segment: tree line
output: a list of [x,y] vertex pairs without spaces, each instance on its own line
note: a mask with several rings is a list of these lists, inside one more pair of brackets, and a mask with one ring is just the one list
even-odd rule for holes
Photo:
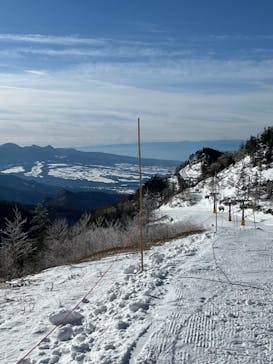
[[[113,205],[85,213],[81,217],[76,223],[70,225],[65,218],[50,219],[47,207],[39,203],[33,210],[31,215],[26,217],[16,205],[13,209],[13,216],[5,218],[5,225],[0,231],[0,278],[7,279],[24,276],[53,266],[74,263],[103,251],[119,249],[137,249],[139,240],[138,223],[138,190],[132,195],[128,196]],[[197,230],[188,224],[175,224],[169,225],[158,221],[154,213],[156,208],[172,194],[172,188],[165,177],[155,176],[143,186],[144,196],[143,202],[144,212],[143,220],[144,226],[144,238],[146,242],[157,242],[163,239],[171,238],[189,230]]]

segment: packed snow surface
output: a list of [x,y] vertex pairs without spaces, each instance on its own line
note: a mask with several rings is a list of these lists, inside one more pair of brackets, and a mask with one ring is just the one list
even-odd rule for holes
[[90,291],[90,293],[68,319],[34,350],[22,363],[77,363],[116,364],[224,363],[273,363],[273,313],[272,302],[273,284],[272,280],[273,266],[273,217],[261,213],[255,216],[256,228],[252,211],[246,210],[246,227],[240,226],[240,211],[235,208],[232,215],[233,221],[228,223],[226,212],[219,214],[217,231],[210,201],[203,202],[186,208],[166,206],[159,211],[162,216],[171,217],[173,221],[189,219],[206,227],[207,231],[155,247],[145,253],[145,272],[139,272],[139,255],[135,253],[112,256],[98,261],[53,268],[36,275],[27,277],[24,282],[16,281],[5,284],[0,291],[0,327],[1,337],[0,362],[4,364],[16,363],[66,316],[69,311]]

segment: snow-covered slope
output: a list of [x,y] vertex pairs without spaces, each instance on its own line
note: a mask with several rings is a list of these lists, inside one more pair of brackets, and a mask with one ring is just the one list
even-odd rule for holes
[[[272,363],[273,325],[272,296],[273,246],[272,242],[273,222],[272,216],[259,213],[256,217],[259,229],[255,229],[252,214],[247,210],[246,215],[247,225],[241,228],[238,212],[234,206],[233,222],[228,222],[226,212],[218,215],[218,230],[215,234],[214,216],[211,212],[211,201],[203,201],[192,207],[172,208],[169,204],[160,208],[159,214],[172,217],[173,221],[189,219],[207,227],[208,232],[170,242],[145,252],[145,273],[139,273],[139,254],[122,254],[97,261],[50,269],[34,276],[25,278],[23,287],[16,280],[0,289],[0,325],[1,339],[0,362],[4,364],[15,363],[50,332],[54,330],[22,363],[94,363],[98,364],[189,363]],[[63,325],[55,330],[54,326],[77,302],[81,303]],[[89,292],[88,296],[81,300]]]
[[[268,208],[272,203],[268,199],[265,186],[269,181],[273,181],[273,165],[269,164],[253,165],[253,161],[248,154],[247,156],[225,168],[214,177],[204,178],[202,176],[202,163],[199,161],[194,161],[189,163],[178,172],[181,177],[186,180],[194,181],[193,186],[187,190],[186,190],[189,194],[199,192],[199,198],[204,199],[207,195],[207,197],[213,192],[217,192],[218,201],[227,201],[228,197],[234,200],[238,200],[241,198],[254,202],[254,200],[264,209]],[[173,203],[179,199],[179,196],[174,196]],[[174,183],[174,177],[169,181]]]
[[201,175],[201,162],[199,161],[191,163],[190,163],[181,169],[179,173],[182,178],[191,179],[191,178],[196,179],[200,177]]

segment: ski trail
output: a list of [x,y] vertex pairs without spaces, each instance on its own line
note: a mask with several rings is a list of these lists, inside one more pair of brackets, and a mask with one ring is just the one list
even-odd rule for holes
[[[215,294],[215,282],[207,281],[196,281],[183,277],[187,267],[189,272],[195,271],[196,267],[200,266],[200,259],[203,259],[207,250],[204,246],[201,253],[196,249],[192,249],[186,260],[181,260],[181,263],[186,267],[181,270],[181,264],[177,264],[177,271],[172,278],[178,281],[176,283],[172,282],[168,292],[162,304],[156,310],[153,317],[153,322],[145,336],[138,341],[135,348],[131,356],[130,364],[151,363],[167,364],[176,363],[189,363],[190,356],[188,352],[184,349],[187,342],[197,342],[199,339],[197,328],[200,327],[200,323],[196,325],[197,321],[200,321],[200,317],[197,318],[193,315],[200,310]],[[189,326],[185,336],[185,342],[181,345],[180,338],[180,334],[188,324]],[[203,269],[208,272],[211,267],[207,267]],[[217,290],[221,289],[221,284],[218,284]],[[206,242],[208,249],[211,243]],[[208,325],[213,325],[209,322]]]
[[[170,288],[161,306],[157,308],[150,327],[143,338],[137,342],[135,349],[131,355],[130,364],[189,364],[193,363],[200,364],[224,363],[231,364],[256,364],[273,363],[272,345],[273,341],[273,333],[272,286],[267,277],[257,290],[255,286],[257,278],[267,266],[269,272],[273,269],[272,257],[267,255],[268,245],[273,242],[266,232],[256,232],[244,230],[232,234],[224,229],[219,235],[209,241],[209,246],[205,246],[193,256],[189,256],[186,262],[181,261],[181,265],[174,275]],[[216,263],[213,248],[217,238],[217,265]],[[243,256],[250,263],[245,266],[239,266]],[[254,253],[259,261],[251,259]],[[257,239],[262,242],[257,247]],[[231,278],[227,282],[225,275]],[[218,269],[220,264],[222,272]],[[246,235],[250,237],[247,241]]]

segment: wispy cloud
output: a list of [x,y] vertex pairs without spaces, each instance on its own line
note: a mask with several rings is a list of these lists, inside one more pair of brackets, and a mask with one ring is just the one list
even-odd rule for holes
[[256,89],[263,89],[264,86],[271,85],[273,80],[273,60],[257,61],[240,61],[236,60],[224,61],[205,59],[193,59],[189,60],[164,61],[142,62],[107,62],[87,63],[70,70],[74,74],[73,78],[84,77],[86,81],[96,79],[105,82],[150,89],[154,89],[180,91],[202,89],[206,92],[212,92],[221,88],[222,93],[233,91],[239,93],[242,91],[242,87],[251,90],[251,85]]
[[106,39],[96,39],[82,38],[73,36],[67,37],[54,36],[32,35],[0,34],[0,44],[3,43],[0,52],[0,59],[6,60],[9,58],[12,60],[11,65],[21,59],[21,63],[26,65],[30,61],[33,66],[36,61],[41,63],[41,56],[51,57],[51,62],[57,63],[65,61],[67,63],[82,63],[84,58],[86,63],[87,59],[94,61],[102,59],[109,61],[123,60],[138,61],[142,60],[167,59],[186,57],[192,56],[193,52],[191,49],[180,49],[164,41],[161,43],[143,42],[132,40]]
[[143,132],[146,140],[170,140],[191,139],[243,137],[247,134],[254,133],[268,124],[273,109],[272,105],[273,91],[273,57],[241,58],[233,54],[228,57],[216,57],[212,50],[204,54],[189,41],[190,46],[183,48],[173,42],[150,43],[122,40],[81,38],[76,36],[61,37],[57,36],[0,34],[0,41],[5,45],[0,52],[0,60],[3,65],[10,63],[13,67],[0,73],[0,129],[2,141],[14,141],[22,144],[33,143],[63,145],[75,145],[97,143],[129,142],[135,140],[135,121],[138,116],[144,119]]
[[[107,38],[84,38],[76,36],[52,36],[33,34],[0,34],[0,44],[3,43],[3,47],[0,51],[0,57],[8,57],[12,58],[21,57],[25,58],[31,56],[48,56],[57,60],[66,58],[67,62],[69,61],[68,57],[74,58],[69,62],[82,62],[83,57],[92,59],[101,58],[107,58],[108,61],[128,58],[132,61],[137,61],[144,58],[153,62],[155,59],[160,60],[178,60],[185,61],[189,63],[193,60],[197,60],[206,58],[212,61],[219,59],[221,60],[230,59],[256,59],[260,56],[268,59],[272,54],[271,48],[266,48],[250,47],[247,51],[241,47],[234,49],[232,54],[226,54],[226,50],[219,48],[219,42],[221,43],[232,40],[248,40],[253,38],[247,36],[213,35],[205,37],[189,37],[186,42],[179,42],[173,39],[169,40],[163,37],[161,41],[147,41],[123,40]],[[200,45],[203,43],[211,44],[207,49]],[[261,38],[270,40],[271,36],[268,35]]]
[[32,74],[38,76],[43,76],[47,74],[47,72],[42,70],[39,70],[29,69],[24,71],[27,73]]
[[235,34],[226,34],[218,35],[220,34],[216,35],[211,35],[208,37],[202,39],[205,40],[209,40],[230,41],[248,41],[267,40],[272,41],[273,39],[273,34],[259,34],[255,35]]
[[[100,73],[93,72],[92,65],[77,68],[64,71],[50,72],[41,77],[36,77],[36,73],[11,74],[1,75],[1,80],[6,83],[0,89],[0,109],[17,112],[12,123],[10,114],[2,115],[0,126],[3,138],[23,143],[34,142],[42,144],[73,145],[100,143],[130,142],[135,140],[135,121],[139,115],[143,120],[143,134],[146,140],[168,140],[216,138],[231,138],[235,135],[244,138],[246,127],[249,133],[254,133],[268,124],[269,110],[273,111],[272,102],[273,90],[268,89],[236,92],[228,90],[220,93],[212,89],[208,92],[203,92],[198,89],[184,89],[180,88],[176,91],[164,89],[137,86],[134,77],[140,77],[141,70],[135,71],[134,76],[131,68],[131,81],[126,85],[122,85],[118,76],[122,74],[122,63],[110,83],[106,82],[108,75],[103,79],[102,75],[105,69],[101,68]],[[170,68],[159,75],[163,84],[169,75]],[[143,75],[149,79],[142,81],[145,85],[153,75],[149,72]],[[115,65],[108,64],[110,74]],[[185,75],[185,79],[190,80],[190,73]],[[228,75],[222,74],[222,78],[226,79]],[[211,77],[210,69],[206,76]],[[221,70],[221,66],[218,70],[218,78]],[[174,67],[172,77],[175,78]],[[97,73],[97,79],[92,78]],[[4,131],[8,127],[8,134]],[[196,71],[199,65],[195,65]]]
[[134,45],[130,47],[116,46],[108,45],[110,46],[98,48],[64,48],[60,49],[46,48],[19,48],[11,50],[14,53],[23,54],[44,55],[54,57],[65,57],[69,56],[76,57],[96,57],[100,58],[104,57],[108,57],[108,59],[127,58],[162,58],[183,57],[191,55],[193,53],[189,50],[179,50],[179,51],[148,47],[139,47]]
[[0,34],[0,41],[10,42],[29,43],[43,44],[62,45],[68,45],[66,46],[75,45],[101,45],[105,43],[104,39],[90,38],[85,38],[74,36],[54,36],[35,34]]

